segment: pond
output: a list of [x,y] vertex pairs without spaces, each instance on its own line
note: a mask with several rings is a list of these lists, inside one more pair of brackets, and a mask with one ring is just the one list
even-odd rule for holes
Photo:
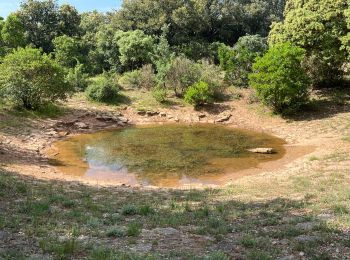
[[[261,163],[279,159],[284,155],[283,140],[266,134],[224,127],[223,126],[198,124],[192,125],[170,124],[151,125],[126,128],[89,134],[81,134],[56,143],[52,152],[56,151],[54,162],[61,172],[95,180],[114,181],[128,185],[138,184],[167,187],[172,187],[184,184],[198,183],[203,184],[218,184],[221,177],[226,174],[230,174],[254,167]],[[274,148],[276,154],[255,154],[247,150],[258,147],[269,147]]]

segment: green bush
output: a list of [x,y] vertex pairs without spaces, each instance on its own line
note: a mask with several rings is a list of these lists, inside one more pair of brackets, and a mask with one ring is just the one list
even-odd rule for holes
[[124,75],[120,78],[118,82],[123,88],[128,89],[132,89],[141,88],[149,90],[153,88],[155,86],[156,82],[154,70],[151,64],[145,64],[147,65],[143,65],[141,69],[128,72],[124,73]]
[[258,35],[248,35],[240,38],[233,48],[223,45],[219,47],[219,58],[221,67],[225,72],[225,80],[229,83],[239,87],[248,87],[248,74],[252,72],[252,66],[256,58],[263,55],[267,51],[267,46],[266,39]]
[[140,87],[141,81],[141,75],[140,70],[135,70],[133,71],[127,72],[123,74],[123,75],[118,81],[119,84],[122,88],[127,89],[136,89]]
[[167,88],[173,89],[176,96],[182,96],[186,92],[187,88],[200,80],[201,74],[200,65],[184,57],[175,57],[171,62],[171,64],[167,72],[165,79],[165,84]]
[[89,82],[88,78],[88,74],[87,74],[83,72],[84,68],[85,67],[81,64],[79,64],[74,67],[76,68],[69,69],[69,71],[66,78],[67,80],[72,86],[76,91],[85,91],[85,90],[88,86]]
[[158,86],[154,88],[152,92],[153,97],[155,98],[157,102],[162,103],[164,103],[167,99],[167,93],[166,89],[160,86]]
[[95,101],[108,103],[114,101],[118,96],[119,90],[117,86],[115,85],[111,79],[104,75],[104,76],[100,77],[93,81],[91,85],[86,89],[86,94],[89,99]]
[[57,62],[51,59],[49,55],[42,54],[40,50],[27,47],[28,48],[20,48],[5,57],[0,65],[0,92],[7,98],[12,100],[27,109],[37,109],[48,103],[54,102],[58,100],[65,100],[74,90],[72,86],[65,79],[65,71]]
[[200,105],[213,103],[214,99],[213,98],[213,92],[208,83],[201,81],[197,83],[196,83],[188,88],[184,97],[185,101],[195,106],[199,106]]
[[216,99],[222,99],[223,95],[225,91],[226,87],[223,80],[223,75],[219,67],[206,61],[202,61],[201,65],[200,66],[201,70],[201,74],[200,81],[206,82],[209,85],[213,92],[213,97]]
[[308,99],[308,93],[309,80],[301,65],[305,56],[305,50],[290,43],[284,43],[282,44],[278,44],[273,47],[262,57],[257,59],[256,63],[253,66],[253,72],[249,76],[250,84],[257,92],[258,97],[266,104],[272,107],[275,112],[287,112],[298,109],[301,104],[305,103]]

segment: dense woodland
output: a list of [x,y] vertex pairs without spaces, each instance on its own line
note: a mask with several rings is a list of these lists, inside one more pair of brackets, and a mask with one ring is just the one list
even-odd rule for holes
[[160,102],[166,102],[168,95],[174,95],[197,107],[225,99],[226,87],[250,87],[255,89],[257,97],[276,112],[282,113],[296,111],[308,102],[310,90],[314,88],[344,86],[349,62],[350,40],[350,12],[347,0],[185,0],[125,0],[120,9],[106,13],[93,12],[79,13],[74,6],[60,5],[54,0],[28,0],[22,2],[20,8],[5,19],[0,19],[0,92],[2,98],[27,109],[36,109],[50,102],[65,99],[74,93],[85,91],[88,98],[100,102],[114,102],[121,88],[143,89],[152,92],[155,99]]

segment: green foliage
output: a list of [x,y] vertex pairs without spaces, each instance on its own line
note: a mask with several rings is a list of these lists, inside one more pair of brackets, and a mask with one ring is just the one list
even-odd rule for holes
[[24,27],[27,42],[38,48],[42,48],[46,52],[51,52],[53,48],[52,40],[58,36],[65,34],[69,36],[76,36],[78,33],[78,28],[80,20],[79,14],[77,12],[74,7],[64,5],[60,7],[58,6],[57,1],[51,0],[42,1],[36,0],[22,1],[20,7],[17,13]]
[[140,87],[141,81],[141,75],[140,70],[132,70],[134,71],[126,72],[122,75],[118,81],[118,82],[122,88],[127,89],[136,89]]
[[98,30],[95,36],[96,44],[96,50],[91,54],[95,55],[94,61],[96,64],[96,66],[103,70],[109,70],[120,71],[121,69],[120,56],[119,47],[115,39],[115,31],[112,27],[108,25],[104,25]]
[[284,21],[273,25],[269,37],[269,45],[289,41],[296,45],[305,49],[307,53],[307,57],[305,65],[314,85],[323,85],[330,86],[330,84],[340,80],[343,72],[341,68],[348,57],[347,47],[348,39],[348,23],[347,25],[349,5],[347,0],[325,0],[321,1],[315,0],[302,1],[298,0],[289,0],[286,5]]
[[137,214],[137,207],[135,205],[131,204],[128,204],[124,206],[123,207],[121,211],[122,214],[125,215],[133,215]]
[[1,31],[1,35],[3,43],[7,48],[13,49],[19,47],[24,47],[26,44],[25,34],[25,30],[20,20],[17,15],[11,14],[7,17],[7,18],[2,27]]
[[273,108],[277,112],[288,112],[292,110],[298,109],[300,105],[307,101],[308,97],[308,86],[309,80],[301,65],[305,56],[305,50],[299,47],[294,46],[290,43],[286,43],[282,44],[278,44],[271,48],[269,50],[263,57],[257,59],[256,63],[253,66],[253,73],[249,75],[249,84],[256,90],[259,97],[262,101]]
[[160,35],[163,24],[170,24],[168,38],[171,45],[179,47],[179,51],[183,52],[196,60],[204,55],[209,55],[207,45],[217,41],[232,45],[240,37],[247,34],[259,34],[267,36],[271,22],[281,20],[285,1],[284,0],[246,1],[197,0],[188,0],[185,5],[183,0],[173,0],[169,1],[159,0],[135,0],[133,1],[125,1],[120,9],[112,18],[112,23],[115,27],[124,31],[139,29],[150,35]]
[[107,236],[110,237],[119,238],[124,237],[126,232],[125,231],[125,230],[119,227],[113,227],[109,229],[108,229],[106,233]]
[[76,36],[81,34],[79,25],[81,21],[81,17],[76,8],[68,4],[64,4],[59,7],[59,15],[60,19],[59,24],[59,30],[60,34],[69,36],[71,37]]
[[119,91],[118,87],[116,86],[112,80],[112,79],[105,75],[101,75],[103,76],[99,77],[92,82],[86,90],[86,94],[89,99],[94,101],[107,103],[112,102],[118,97]]
[[154,53],[152,57],[152,61],[155,66],[157,71],[156,80],[159,86],[160,85],[164,85],[165,80],[166,76],[169,71],[171,65],[171,61],[175,58],[175,53],[171,51],[169,43],[166,37],[169,31],[169,26],[165,24],[162,28],[162,33],[160,37],[159,36],[159,41],[155,48]]
[[200,79],[202,81],[208,83],[213,92],[213,97],[216,99],[221,99],[225,90],[225,85],[224,85],[222,73],[219,67],[213,64],[206,61],[202,61],[200,65],[201,74]]
[[173,90],[176,96],[182,96],[186,92],[187,88],[200,80],[201,75],[200,66],[194,62],[184,57],[177,57],[172,60],[168,71],[165,78],[165,86]]
[[154,72],[154,70],[151,64],[145,64],[147,65],[143,65],[141,69],[135,70],[128,72],[124,73],[122,77],[120,78],[118,82],[123,88],[128,89],[133,89],[140,88],[148,90],[151,90],[156,84],[156,76]]
[[76,91],[86,91],[84,90],[88,87],[89,81],[88,76],[85,72],[84,74],[84,65],[82,64],[77,64],[74,68],[70,69],[66,77],[67,80]]
[[185,101],[196,106],[213,103],[213,92],[210,88],[208,84],[208,83],[201,81],[197,83],[196,83],[188,88],[184,97]]
[[261,56],[266,52],[267,48],[266,39],[258,35],[248,35],[240,38],[233,48],[228,47],[224,45],[220,45],[218,52],[221,67],[225,72],[225,77],[226,81],[237,86],[244,87],[248,87],[248,74],[252,72],[252,66],[256,58],[257,57]]
[[126,69],[136,69],[140,67],[144,64],[150,63],[152,54],[154,50],[154,40],[152,36],[146,35],[143,31],[139,30],[129,31],[125,32],[121,31],[116,32],[114,39],[119,48],[121,65]]
[[152,94],[156,101],[160,103],[162,103],[166,102],[167,98],[167,92],[165,88],[160,85],[156,86],[152,91]]
[[64,35],[62,36],[56,37],[53,41],[55,58],[61,65],[66,67],[71,68],[75,67],[81,58],[80,57],[80,49],[79,42],[75,39],[71,37]]
[[69,94],[72,93],[73,89],[69,83],[65,81],[64,69],[47,55],[43,54],[39,50],[27,47],[28,48],[20,48],[5,57],[2,64],[0,66],[0,91],[3,92],[6,97],[14,101],[27,109],[37,109],[47,103],[66,99]]
[[134,236],[134,237],[138,236],[141,232],[142,225],[140,223],[136,222],[131,222],[127,227],[127,228],[126,234],[129,236]]

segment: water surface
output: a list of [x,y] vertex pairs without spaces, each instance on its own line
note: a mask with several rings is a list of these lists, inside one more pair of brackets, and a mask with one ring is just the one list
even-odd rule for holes
[[[224,175],[233,173],[256,166],[260,163],[281,158],[285,151],[283,147],[284,141],[266,134],[240,130],[214,125],[193,125],[168,124],[164,125],[152,125],[127,128],[80,135],[55,143],[55,151],[59,151],[55,158],[55,162],[63,173],[99,180],[109,180],[132,185],[137,184],[164,186],[176,186],[184,184],[198,183],[203,184],[217,184],[217,180]],[[267,155],[255,154],[246,150],[258,147],[271,147],[277,150],[277,154]]]

